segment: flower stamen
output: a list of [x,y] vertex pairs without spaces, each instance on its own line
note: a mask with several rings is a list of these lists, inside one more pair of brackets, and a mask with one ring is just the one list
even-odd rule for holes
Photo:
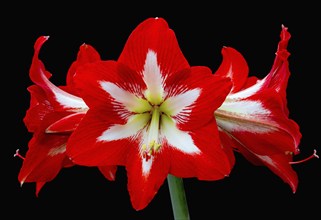
[[298,161],[296,161],[288,162],[292,165],[293,164],[297,164],[308,161],[309,160],[313,158],[319,158],[318,154],[317,156],[317,152],[314,148],[314,150],[313,154],[306,158]]
[[148,133],[147,140],[148,146],[144,143],[142,146],[143,154],[143,158],[145,158],[147,162],[153,154],[154,155],[159,149],[160,149],[161,145],[158,141],[159,136],[160,122],[161,110],[160,112],[159,106],[155,105],[156,106],[153,106],[152,114],[150,124],[148,129]]
[[22,159],[23,160],[26,158],[24,157],[19,153],[19,149],[17,149],[15,155],[14,153],[14,157],[18,157]]
[[162,145],[158,143],[154,140],[152,140],[149,144],[147,148],[146,144],[144,144],[142,145],[143,153],[143,159],[144,157],[147,162],[151,157],[153,155],[158,151],[161,146]]

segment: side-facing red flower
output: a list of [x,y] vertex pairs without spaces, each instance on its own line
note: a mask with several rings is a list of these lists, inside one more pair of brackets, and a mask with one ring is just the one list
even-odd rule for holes
[[[74,165],[66,155],[66,142],[86,113],[88,108],[84,101],[78,96],[77,91],[73,85],[73,76],[78,67],[84,64],[100,60],[100,56],[94,48],[84,43],[80,48],[78,53],[77,60],[73,62],[68,71],[66,86],[57,87],[49,81],[51,74],[46,70],[44,65],[38,57],[40,49],[43,44],[48,38],[47,36],[41,36],[36,41],[34,47],[35,51],[29,73],[31,79],[34,84],[27,88],[31,95],[30,106],[23,120],[29,132],[34,134],[28,145],[28,149],[18,176],[18,179],[21,185],[25,182],[35,182],[37,195],[46,182],[53,180],[63,167],[69,167]],[[116,167],[98,167],[107,179],[114,180],[114,175],[116,171]]]
[[289,118],[289,111],[287,106],[286,91],[289,75],[290,77],[288,58],[290,54],[287,50],[288,42],[291,36],[286,27],[282,26],[282,29],[274,63],[268,75],[262,79],[254,77],[248,77],[249,68],[244,58],[239,52],[232,48],[226,47],[222,49],[223,61],[219,68],[215,74],[229,77],[232,79],[233,87],[223,104],[216,110],[214,114],[218,124],[222,143],[225,147],[232,146],[254,164],[266,166],[290,186],[293,192],[296,192],[298,181],[297,173],[293,169],[291,165],[293,160],[293,156],[299,153],[299,146],[301,135],[299,128],[296,122]]
[[82,96],[89,108],[87,113],[69,140],[67,146],[67,153],[76,164],[91,166],[121,165],[126,167],[128,182],[128,189],[133,207],[137,210],[145,208],[153,198],[169,173],[182,178],[196,177],[201,180],[217,180],[229,175],[232,165],[229,158],[220,143],[216,122],[213,117],[213,112],[221,105],[231,88],[230,80],[224,77],[214,76],[209,68],[201,66],[195,67],[190,66],[180,50],[175,34],[168,26],[167,22],[161,18],[148,18],[136,27],[129,37],[121,54],[117,61],[103,61],[85,65],[76,72],[75,79]]

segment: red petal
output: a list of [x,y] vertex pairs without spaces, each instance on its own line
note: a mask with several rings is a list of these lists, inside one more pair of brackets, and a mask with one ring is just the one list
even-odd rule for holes
[[36,196],[38,197],[40,191],[46,183],[47,182],[37,182],[36,185]]
[[77,113],[71,114],[67,116],[60,119],[61,120],[56,121],[47,128],[45,132],[48,133],[62,133],[71,132],[75,130],[82,119],[86,113],[80,112],[82,113]]
[[29,132],[35,132],[42,122],[45,116],[50,113],[54,111],[52,106],[50,105],[48,99],[47,101],[45,93],[39,86],[33,85],[27,88],[30,93],[30,106],[26,113],[25,118],[24,116],[23,121]]
[[[35,84],[39,86],[45,91],[47,98],[52,106],[58,111],[75,110],[79,110],[79,106],[71,106],[74,104],[69,101],[74,100],[78,103],[83,103],[82,99],[67,92],[59,88],[50,82],[48,78],[52,75],[45,69],[45,67],[41,60],[38,58],[41,46],[49,38],[43,36],[38,38],[34,46],[35,50],[30,69],[29,74],[31,79]],[[56,98],[59,96],[61,98]]]
[[289,67],[288,58],[290,54],[287,50],[287,46],[290,38],[291,36],[286,27],[282,26],[282,30],[280,35],[281,39],[278,45],[278,46],[275,59],[272,67],[269,73],[264,79],[264,83],[261,89],[262,90],[269,88],[273,89],[279,94],[283,101],[283,106],[281,106],[286,114],[287,116],[289,113],[289,111],[287,107],[287,103],[286,90],[288,84],[288,80],[290,76],[290,72]]
[[129,140],[123,139],[106,143],[102,141],[97,141],[97,138],[106,130],[111,126],[115,124],[125,124],[124,120],[121,120],[116,112],[108,111],[108,108],[98,108],[90,109],[89,110],[86,115],[75,131],[73,132],[68,141],[67,149],[67,153],[74,163],[80,164],[88,166],[99,166],[120,165],[124,165],[127,157],[127,152],[129,148],[131,148]]
[[232,93],[236,92],[242,89],[247,80],[248,76],[249,70],[247,63],[242,54],[233,48],[229,47],[223,47],[222,50],[223,60],[221,64],[215,74],[223,77],[227,77],[231,78],[233,85],[232,89],[231,90]]
[[[192,68],[173,74],[165,81],[166,84],[167,96],[174,96],[178,94],[186,91],[191,90],[196,88],[201,90],[200,95],[192,106],[189,106],[191,112],[187,120],[183,123],[179,123],[178,126],[181,130],[187,131],[196,129],[202,126],[208,122],[213,119],[213,112],[222,104],[225,99],[231,88],[231,81],[227,78],[222,77],[213,75],[210,70],[206,67],[192,67]],[[180,117],[179,115],[176,117]]]
[[[260,155],[256,154],[252,151],[245,145],[244,145],[232,136],[230,137],[224,132],[220,130],[220,138],[225,148],[233,146],[239,152],[248,160],[254,165],[259,166],[266,166],[274,173],[278,176],[291,187],[292,191],[295,192],[297,188],[298,182],[298,177],[296,173],[292,168],[289,161],[292,161],[292,155],[283,153],[271,155]],[[268,148],[271,146],[265,146],[265,145],[261,148]]]
[[278,176],[286,183],[290,186],[294,194],[296,192],[298,184],[298,178],[297,173],[293,169],[289,163],[289,157],[291,156],[282,155],[284,154],[280,154],[278,155],[273,155],[268,158],[274,162],[271,163],[264,160],[265,161],[263,161],[268,168]]
[[219,138],[217,127],[215,120],[211,120],[213,121],[207,125],[195,130],[192,130],[190,133],[195,144],[200,150],[200,154],[187,154],[179,151],[172,147],[166,148],[166,153],[161,157],[170,158],[171,161],[170,173],[176,176],[186,178],[192,177],[196,177],[201,180],[216,180],[221,179],[229,175],[234,164],[234,155],[228,150],[222,148]]
[[265,166],[267,167],[274,173],[278,176],[286,183],[290,186],[293,192],[294,193],[295,193],[298,185],[298,178],[297,174],[290,164],[290,161],[292,161],[292,156],[288,154],[289,155],[283,154],[278,154],[267,156],[262,156],[254,154],[246,149],[242,147],[239,147],[240,152],[251,162],[255,165],[259,166]]
[[154,160],[151,168],[148,175],[144,175],[142,169],[142,159],[139,154],[138,147],[132,147],[130,153],[131,157],[128,158],[128,162],[126,166],[127,173],[128,179],[128,189],[132,205],[135,210],[141,210],[145,208],[150,202],[154,197],[163,183],[167,176],[169,169],[169,163],[168,158],[161,153],[157,154],[157,156]]
[[131,70],[125,66],[115,62],[111,61],[102,61],[86,65],[78,71],[75,80],[82,97],[90,108],[94,106],[104,104],[102,103],[110,102],[114,101],[112,97],[104,90],[102,88],[100,84],[102,82],[110,82],[116,85],[129,92],[142,96],[142,94],[137,94],[137,92],[142,92],[147,88],[140,74]]
[[115,179],[115,175],[117,170],[117,166],[101,166],[99,167],[98,167],[100,171],[104,176],[107,179],[111,181],[114,181]]
[[48,135],[40,133],[42,134],[35,135],[29,143],[29,147],[18,176],[18,180],[22,183],[27,182],[48,182],[54,179],[59,172],[65,165],[65,161],[66,157],[65,152],[65,145],[69,135]]
[[169,73],[176,72],[189,67],[189,65],[182,53],[180,49],[174,32],[168,26],[167,22],[162,18],[148,18],[137,26],[132,32],[128,39],[122,52],[118,60],[121,63],[123,63],[129,67],[137,72],[142,72],[148,50],[153,50],[157,55],[158,62],[163,73]]
[[99,53],[90,45],[86,44],[84,44],[80,46],[77,56],[77,60],[73,62],[68,71],[67,76],[66,83],[67,81],[67,87],[72,89],[73,92],[77,91],[76,90],[74,84],[74,76],[76,72],[77,69],[83,65],[88,63],[92,63],[101,60],[100,57]]

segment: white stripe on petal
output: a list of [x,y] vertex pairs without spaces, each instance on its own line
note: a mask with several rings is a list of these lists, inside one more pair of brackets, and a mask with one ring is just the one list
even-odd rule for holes
[[138,114],[130,116],[126,124],[122,125],[117,124],[112,126],[108,129],[102,133],[103,134],[96,139],[99,141],[111,141],[118,140],[126,138],[137,135],[141,129],[143,129],[147,124],[151,117],[149,113],[145,113],[143,114]]
[[255,154],[255,156],[259,157],[259,158],[267,163],[272,166],[277,168],[277,166],[274,162],[269,156],[265,155],[261,155]]
[[170,116],[175,116],[181,112],[183,116],[188,117],[190,112],[191,112],[191,107],[200,95],[200,89],[193,89],[178,95],[170,97],[165,100],[160,107],[160,110]]
[[229,102],[225,101],[219,108],[219,110],[222,110],[235,113],[247,116],[245,115],[266,115],[268,116],[271,112],[267,109],[263,108],[261,102],[251,101],[245,100],[247,101],[243,101]]
[[77,109],[82,111],[84,110],[88,110],[88,107],[83,100],[83,99],[77,96],[71,95],[73,94],[68,93],[51,83],[45,75],[41,69],[41,77],[42,79],[48,87],[53,93],[55,97],[57,102],[61,105],[68,109],[73,109],[77,110]]
[[133,94],[119,87],[113,83],[104,81],[100,81],[100,86],[108,93],[118,102],[122,104],[126,109],[132,112],[138,113],[142,113],[151,110],[151,106],[148,102],[147,100],[140,98]]
[[201,152],[195,144],[191,136],[186,132],[179,130],[176,126],[174,120],[164,114],[160,117],[162,117],[161,122],[161,133],[163,136],[167,141],[169,145],[185,153],[190,154],[197,154]]
[[261,80],[259,80],[253,85],[245,89],[233,94],[230,94],[228,95],[226,100],[235,100],[244,99],[254,94],[259,90],[260,90],[265,81],[265,79]]
[[157,62],[157,56],[155,52],[151,50],[150,49],[147,53],[143,72],[143,79],[147,87],[147,89],[145,92],[145,96],[148,101],[153,104],[160,104],[162,101],[164,97],[163,79],[160,68]]
[[252,122],[237,121],[229,120],[231,119],[221,118],[217,117],[216,119],[219,127],[224,128],[225,131],[233,132],[234,131],[243,132],[247,132],[260,134],[267,133],[275,131],[275,127],[265,126],[264,125]]
[[270,119],[271,112],[267,109],[263,108],[261,102],[249,101],[238,101],[236,102],[224,102],[220,108],[215,111],[215,117],[217,121],[218,126],[223,128],[223,129],[231,132],[236,131],[245,131],[253,133],[266,133],[270,132],[275,131],[275,122]]
[[88,107],[82,99],[78,97],[63,91],[64,90],[58,89],[57,88],[53,89],[55,96],[58,102],[63,106],[67,108],[78,109],[81,111],[85,111],[89,109]]
[[150,169],[151,169],[154,157],[152,155],[147,161],[144,159],[142,159],[142,169],[143,175],[147,177],[149,175]]
[[66,145],[65,143],[57,147],[51,148],[48,153],[48,156],[52,156],[50,157],[56,156],[56,155],[65,153],[66,149]]

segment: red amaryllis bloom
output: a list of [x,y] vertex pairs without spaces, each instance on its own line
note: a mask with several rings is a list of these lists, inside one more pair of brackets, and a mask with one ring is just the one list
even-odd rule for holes
[[276,56],[271,70],[267,76],[262,79],[254,77],[248,77],[249,70],[246,62],[242,55],[233,48],[228,47],[222,48],[223,61],[216,74],[232,78],[233,87],[223,104],[216,110],[214,114],[218,124],[222,143],[225,147],[230,146],[234,147],[250,161],[254,164],[267,166],[273,172],[277,175],[291,187],[293,192],[297,190],[298,180],[297,174],[291,166],[293,159],[293,155],[297,155],[300,152],[298,146],[300,142],[301,136],[297,123],[289,118],[289,111],[287,106],[286,91],[289,75],[290,77],[288,58],[290,54],[287,50],[288,42],[291,36],[286,27],[282,26],[282,30],[280,35],[281,39],[278,45]]
[[[88,108],[84,101],[77,95],[77,92],[73,85],[73,76],[77,68],[84,64],[100,60],[99,54],[89,45],[83,44],[80,48],[76,61],[74,61],[68,71],[67,82],[66,86],[57,87],[49,81],[51,75],[38,57],[40,49],[43,44],[49,37],[41,36],[37,40],[34,46],[35,51],[30,70],[30,78],[35,84],[27,88],[31,95],[30,106],[23,120],[29,132],[34,134],[28,145],[28,150],[24,158],[20,154],[16,154],[24,159],[19,174],[18,179],[21,184],[25,182],[36,182],[36,193],[37,195],[45,183],[54,179],[62,168],[74,165],[65,153],[66,149],[66,143],[70,135],[74,130],[87,112]],[[116,167],[98,167],[107,179],[113,180],[116,171]]]
[[140,24],[130,35],[120,56],[118,61],[102,61],[86,65],[79,69],[75,76],[75,81],[81,91],[81,95],[90,108],[77,129],[71,136],[67,146],[67,153],[75,163],[88,166],[121,165],[126,167],[129,193],[134,209],[139,210],[147,206],[163,183],[168,174],[183,178],[196,177],[201,180],[217,180],[229,175],[232,166],[229,158],[220,143],[216,122],[213,117],[214,110],[221,105],[231,88],[230,80],[224,77],[214,76],[208,67],[190,67],[180,49],[175,34],[168,26],[167,22],[161,18],[149,18]]

